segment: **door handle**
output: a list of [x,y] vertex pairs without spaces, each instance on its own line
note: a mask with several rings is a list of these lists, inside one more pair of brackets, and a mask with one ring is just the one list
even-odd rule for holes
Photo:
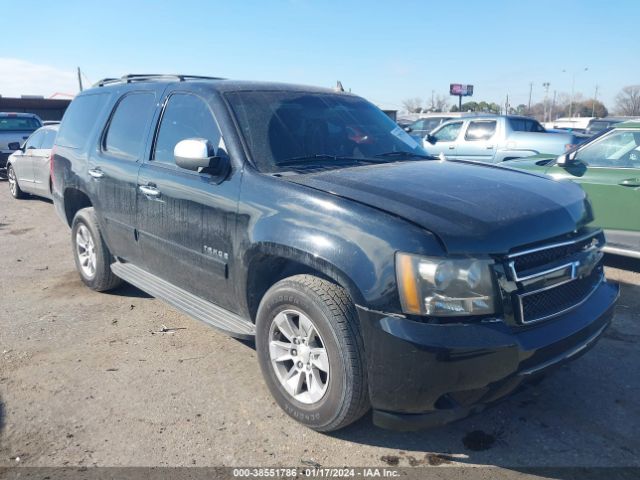
[[452,150],[456,147],[454,145],[450,145],[448,148],[451,150]]
[[628,187],[632,187],[632,188],[636,187],[640,187],[640,178],[630,178],[632,179],[627,179],[623,180],[618,184],[621,186]]
[[92,178],[97,179],[104,177],[105,174],[104,173],[98,166],[97,168],[93,168],[88,170],[88,173]]
[[488,145],[487,144],[486,149],[490,150],[494,149],[494,145]]
[[161,192],[154,186],[150,185],[139,185],[138,188],[140,192],[146,196],[151,198],[155,198],[159,197]]

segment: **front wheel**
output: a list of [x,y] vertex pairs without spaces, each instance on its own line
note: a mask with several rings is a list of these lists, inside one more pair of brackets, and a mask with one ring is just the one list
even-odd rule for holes
[[21,199],[26,197],[25,193],[21,189],[18,183],[18,181],[13,165],[9,165],[7,168],[7,177],[9,184],[10,192],[12,196],[16,199]]
[[260,366],[268,387],[277,402],[284,411],[299,422],[317,431],[333,431],[344,427],[360,418],[369,408],[364,354],[355,307],[344,289],[326,280],[310,275],[297,275],[278,282],[264,296],[259,306],[256,323],[256,345]]
[[97,291],[106,291],[114,288],[121,284],[122,280],[111,271],[110,266],[114,260],[103,239],[100,230],[93,207],[88,207],[78,211],[74,217],[72,224],[72,244],[75,263],[82,280],[90,289]]

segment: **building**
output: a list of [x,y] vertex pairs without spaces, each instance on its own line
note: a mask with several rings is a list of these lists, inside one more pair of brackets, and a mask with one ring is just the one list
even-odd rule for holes
[[57,121],[61,120],[64,113],[71,102],[71,99],[46,99],[43,97],[38,97],[24,96],[20,98],[0,97],[0,111],[5,112],[9,112],[32,113],[37,115],[44,121]]

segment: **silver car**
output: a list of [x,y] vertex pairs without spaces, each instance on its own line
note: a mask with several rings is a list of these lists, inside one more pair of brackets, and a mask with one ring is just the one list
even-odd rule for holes
[[59,126],[58,124],[52,124],[40,128],[30,135],[23,146],[10,155],[7,161],[7,176],[12,196],[17,199],[22,198],[27,194],[31,194],[51,199],[50,160],[51,151]]
[[526,157],[543,153],[560,155],[585,139],[567,132],[547,132],[538,121],[532,118],[510,115],[492,115],[488,116],[467,117],[448,121],[423,138],[423,148],[429,153],[436,156],[443,154],[449,159],[496,163],[506,160]]

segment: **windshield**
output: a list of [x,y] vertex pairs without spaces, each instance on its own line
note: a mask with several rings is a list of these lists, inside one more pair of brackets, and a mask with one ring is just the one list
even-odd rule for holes
[[4,116],[0,118],[0,131],[26,131],[31,132],[41,127],[40,122],[36,118],[30,117],[20,117]]
[[383,163],[404,160],[417,160],[428,155],[419,144],[379,109],[361,98],[342,94],[275,91],[239,91],[226,94],[249,149],[254,163],[259,170],[266,173],[274,173],[288,170],[301,171],[300,166],[320,165],[324,168],[333,168],[370,163]]
[[609,127],[610,123],[607,121],[593,121],[589,123],[588,127],[588,131],[592,133],[597,133],[604,130]]

